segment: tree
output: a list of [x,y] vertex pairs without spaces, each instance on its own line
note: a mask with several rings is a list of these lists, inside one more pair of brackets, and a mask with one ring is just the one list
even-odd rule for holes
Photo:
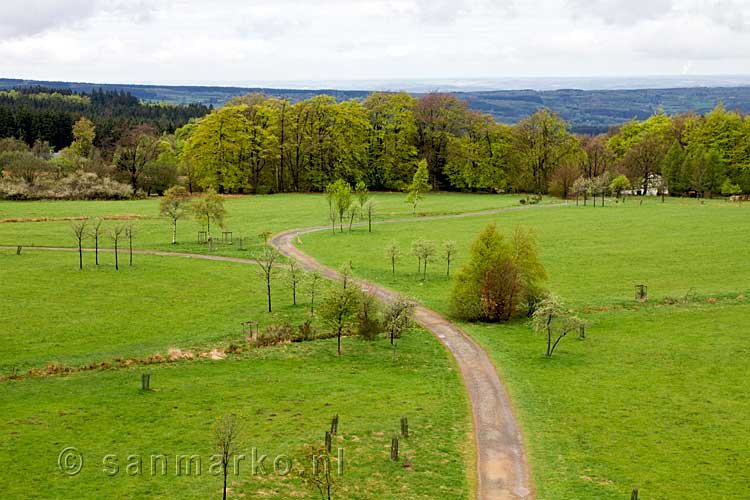
[[286,280],[291,288],[293,297],[293,305],[297,306],[297,289],[303,278],[304,272],[296,261],[292,260],[289,265],[286,272]]
[[436,247],[434,242],[430,240],[419,239],[412,244],[412,252],[419,258],[423,268],[423,280],[426,280],[427,266],[428,262],[433,259],[436,253]]
[[580,196],[583,196],[584,202],[584,207],[586,205],[588,194],[592,189],[592,183],[590,179],[585,177],[581,176],[574,181],[572,185],[572,192],[576,197],[576,205],[578,206]]
[[390,343],[394,345],[394,339],[400,338],[404,331],[410,329],[413,325],[413,318],[415,306],[414,302],[408,300],[399,295],[395,300],[386,304],[383,314],[383,326],[390,338]]
[[126,227],[122,225],[117,225],[110,229],[110,238],[112,239],[114,246],[114,250],[116,270],[119,270],[118,245],[122,235],[125,231]]
[[431,186],[429,182],[429,175],[426,161],[423,160],[418,163],[417,169],[412,180],[412,182],[407,189],[408,192],[406,202],[411,204],[413,209],[413,215],[416,215],[416,209],[418,204],[423,198],[422,194],[431,191]]
[[367,216],[368,222],[368,232],[372,233],[372,224],[375,213],[376,208],[376,204],[374,199],[371,198],[367,200],[365,207],[365,212]]
[[632,187],[630,182],[628,178],[623,175],[619,175],[612,180],[609,187],[612,192],[615,193],[616,198],[619,199],[623,191],[630,190]]
[[352,196],[351,185],[342,179],[338,179],[335,183],[329,184],[326,188],[326,195],[329,206],[329,216],[334,226],[337,217],[340,225],[340,232],[343,232],[343,221],[346,215],[352,207]]
[[275,268],[275,263],[279,255],[272,249],[265,246],[261,254],[256,260],[260,270],[259,275],[265,280],[267,292],[268,313],[272,313],[272,295],[271,284]]
[[189,196],[186,189],[181,186],[173,186],[165,191],[160,201],[160,215],[169,217],[172,223],[172,244],[177,244],[177,221],[183,218],[189,203]]
[[606,194],[608,193],[611,179],[609,172],[605,172],[600,175],[592,179],[592,189],[594,196],[594,206],[596,206],[596,195],[601,195],[601,205],[604,206],[605,198]]
[[118,142],[116,152],[113,160],[118,169],[126,174],[129,180],[133,194],[136,194],[139,184],[139,179],[149,163],[156,159],[161,151],[162,145],[160,140],[156,135],[155,130],[150,125],[140,125],[125,132]]
[[129,267],[133,267],[133,245],[134,229],[132,225],[126,225],[125,233],[128,239],[129,249]]
[[513,132],[515,153],[519,164],[530,173],[534,191],[540,194],[547,193],[550,176],[565,158],[574,153],[578,147],[577,142],[568,132],[566,122],[550,110],[545,108],[518,123]]
[[322,500],[332,500],[335,486],[335,477],[332,471],[332,463],[331,454],[325,446],[319,445],[308,447],[303,463],[307,464],[298,470],[299,476],[304,484],[318,492]]
[[737,184],[733,184],[728,177],[724,181],[721,187],[721,194],[724,196],[730,196],[737,195],[742,193],[742,188]]
[[450,302],[453,314],[459,318],[469,320],[505,321],[513,316],[519,305],[525,302],[528,310],[532,310],[543,291],[543,284],[546,279],[546,273],[538,256],[538,251],[533,233],[520,227],[515,230],[510,242],[506,242],[493,225],[488,225],[478,236],[470,248],[468,261],[455,276]]
[[213,189],[209,189],[204,196],[193,201],[190,206],[192,212],[197,221],[205,225],[207,229],[207,237],[209,242],[212,242],[211,229],[211,221],[223,228],[226,212],[224,205],[224,197],[216,193]]
[[92,229],[90,234],[94,241],[95,245],[95,263],[98,267],[99,263],[98,255],[99,253],[99,243],[102,233],[102,229],[103,219],[99,218],[96,218],[93,223]]
[[[565,307],[561,299],[556,295],[552,294],[548,294],[539,304],[532,316],[532,325],[534,330],[545,335],[547,343],[546,352],[546,357],[551,357],[555,349],[559,343],[569,332],[578,330],[582,321],[577,317],[570,314]],[[554,336],[556,338],[553,343]]]
[[74,222],[72,226],[73,233],[78,245],[79,257],[79,270],[83,270],[83,240],[87,234],[86,230],[87,224],[87,220],[83,219],[85,220]]
[[310,314],[314,316],[316,295],[318,288],[319,284],[322,279],[321,275],[318,271],[314,271],[307,274],[307,280],[306,280],[310,297]]
[[446,276],[450,279],[450,275],[451,261],[455,258],[455,254],[457,250],[457,246],[455,241],[450,240],[443,243],[443,256],[446,262],[447,266]]
[[400,250],[398,244],[394,239],[388,245],[386,249],[386,254],[389,259],[391,263],[392,269],[392,274],[395,278],[396,261],[400,258]]
[[581,145],[584,155],[580,157],[584,176],[589,179],[597,177],[606,171],[614,162],[614,155],[608,144],[606,135],[599,135],[595,136],[589,136],[581,138]]
[[233,414],[225,416],[216,423],[214,430],[215,441],[219,456],[223,478],[223,500],[227,499],[227,480],[230,460],[236,453],[239,434],[239,422],[236,415]]
[[72,131],[74,140],[68,148],[76,155],[83,158],[89,158],[94,148],[94,142],[96,135],[96,127],[92,121],[85,117],[81,117],[72,127]]
[[348,286],[348,271],[343,271],[343,280],[329,290],[324,299],[320,309],[320,315],[323,321],[330,326],[337,339],[337,354],[341,356],[341,338],[344,331],[350,328],[360,300],[361,293],[354,287]]
[[374,340],[382,330],[383,327],[378,319],[379,308],[378,303],[375,298],[367,294],[362,294],[358,309],[356,316],[356,326],[358,335],[363,339],[369,341]]
[[664,141],[655,134],[647,131],[643,136],[628,149],[623,159],[623,163],[628,171],[630,178],[642,185],[642,195],[647,195],[649,190],[649,186],[654,174],[658,173],[663,160],[667,151]]

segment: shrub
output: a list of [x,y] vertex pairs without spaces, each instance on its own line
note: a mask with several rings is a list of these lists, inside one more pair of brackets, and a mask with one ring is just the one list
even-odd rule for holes
[[287,323],[279,325],[271,325],[259,334],[255,343],[257,347],[266,347],[291,342],[293,338],[293,328]]
[[356,330],[358,335],[365,340],[372,341],[376,339],[379,333],[383,331],[382,325],[378,318],[379,309],[378,304],[375,299],[368,295],[364,295],[361,300],[359,306],[356,319],[357,319]]

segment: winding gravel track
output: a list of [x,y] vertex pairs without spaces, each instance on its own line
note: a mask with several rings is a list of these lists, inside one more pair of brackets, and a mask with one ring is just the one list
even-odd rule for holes
[[[470,399],[477,455],[477,500],[534,499],[534,493],[528,464],[525,456],[520,432],[508,393],[487,353],[461,329],[431,309],[418,305],[415,311],[415,319],[423,327],[431,332],[442,342],[457,361]],[[270,243],[282,254],[297,261],[308,271],[317,271],[330,280],[340,280],[340,273],[322,264],[296,247],[293,242],[298,241],[300,235],[329,230],[330,225],[283,232],[273,237]],[[529,207],[514,207],[458,214],[380,221],[374,224],[384,224],[429,221],[475,217],[513,211],[552,207],[560,205],[536,205]],[[385,302],[395,299],[399,293],[374,283],[356,280],[370,294]]]
[[[518,425],[515,418],[509,396],[486,352],[458,327],[433,310],[418,304],[415,313],[415,320],[442,342],[458,363],[470,400],[473,417],[473,425],[477,454],[477,500],[533,499],[535,495]],[[308,271],[317,271],[330,280],[340,280],[340,273],[320,263],[293,245],[300,235],[329,230],[330,225],[310,228],[287,231],[274,236],[270,242],[280,253],[297,261]],[[560,205],[552,204],[521,207],[511,207],[467,213],[377,221],[372,224],[390,224],[476,217],[521,210],[549,208]],[[256,260],[233,257],[151,250],[133,250],[134,254],[209,260],[250,264],[257,264]],[[374,283],[356,280],[368,293],[385,302],[395,299],[399,293]],[[27,246],[23,250],[78,251],[78,248]],[[114,250],[99,248],[100,253]],[[0,248],[17,248],[5,245]],[[94,249],[84,249],[90,253]]]

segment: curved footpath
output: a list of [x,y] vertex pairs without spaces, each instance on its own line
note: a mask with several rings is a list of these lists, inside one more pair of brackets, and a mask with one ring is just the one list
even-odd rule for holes
[[[418,305],[415,311],[415,319],[423,327],[435,335],[446,347],[457,362],[470,398],[477,455],[477,500],[534,499],[534,493],[520,433],[506,388],[500,380],[493,364],[483,349],[458,327],[431,309]],[[274,236],[270,243],[282,254],[297,261],[308,271],[317,271],[330,280],[340,280],[340,274],[331,268],[323,265],[294,246],[293,242],[302,234],[330,230],[330,225],[287,231]],[[521,210],[559,207],[559,204],[511,207],[456,214],[376,221],[375,225],[476,217]],[[134,250],[134,254],[200,259],[248,264],[257,264],[256,260],[233,257],[151,250]],[[400,294],[377,284],[355,279],[368,293],[385,302],[391,301]],[[23,250],[78,251],[78,248],[24,246]],[[15,250],[16,246],[0,245],[0,248]],[[108,248],[99,248],[100,252],[114,252]],[[83,249],[90,253],[94,249]]]
[[[477,500],[533,499],[534,495],[528,464],[524,452],[521,435],[506,388],[500,380],[495,367],[484,350],[458,327],[433,310],[418,304],[415,313],[415,320],[423,327],[435,335],[446,347],[458,363],[470,400],[473,417],[474,431],[477,454]],[[330,225],[284,232],[272,237],[271,244],[282,254],[297,261],[308,271],[317,271],[330,280],[340,280],[340,274],[333,269],[320,263],[294,246],[293,242],[302,234],[330,230]],[[512,207],[476,212],[448,215],[379,221],[374,224],[401,223],[473,217],[534,208],[546,208],[560,205],[536,205],[528,207]],[[370,294],[385,302],[391,301],[400,294],[394,291],[376,284],[356,279],[358,283]]]

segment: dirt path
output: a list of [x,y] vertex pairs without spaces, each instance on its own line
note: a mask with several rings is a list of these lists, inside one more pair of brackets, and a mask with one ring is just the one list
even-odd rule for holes
[[[472,411],[477,454],[477,500],[531,499],[535,496],[518,426],[507,390],[500,380],[495,367],[484,350],[458,327],[433,310],[420,305],[415,310],[415,318],[419,324],[434,334],[446,347],[457,361],[470,399]],[[317,271],[327,278],[335,281],[341,277],[337,271],[320,263],[294,246],[300,235],[320,231],[331,230],[330,226],[317,227],[284,232],[273,237],[270,243],[281,253],[296,260],[308,271]],[[415,222],[473,217],[534,208],[546,208],[560,205],[538,205],[531,207],[513,207],[469,213],[380,221],[376,224]],[[371,294],[386,303],[398,296],[397,292],[373,283],[357,280],[359,284]]]
[[[534,493],[521,436],[507,391],[486,352],[459,328],[436,312],[420,305],[415,309],[415,318],[419,324],[431,332],[442,342],[457,361],[470,399],[477,454],[477,500],[534,499]],[[271,244],[283,255],[296,260],[308,271],[316,270],[329,280],[338,280],[340,276],[338,272],[320,263],[294,246],[300,235],[329,230],[330,225],[287,231],[272,237]],[[559,207],[559,203],[558,204],[510,207],[477,212],[376,221],[376,225],[465,218],[491,215],[513,211]],[[256,260],[234,257],[150,250],[133,250],[134,254],[209,260],[247,264],[256,264]],[[398,296],[397,292],[373,283],[356,281],[372,295],[383,301],[388,302]],[[28,246],[22,250],[39,250],[77,252],[78,248],[62,247],[40,247]],[[0,248],[15,249],[17,246],[0,246]],[[100,252],[113,252],[113,249],[99,249]]]

